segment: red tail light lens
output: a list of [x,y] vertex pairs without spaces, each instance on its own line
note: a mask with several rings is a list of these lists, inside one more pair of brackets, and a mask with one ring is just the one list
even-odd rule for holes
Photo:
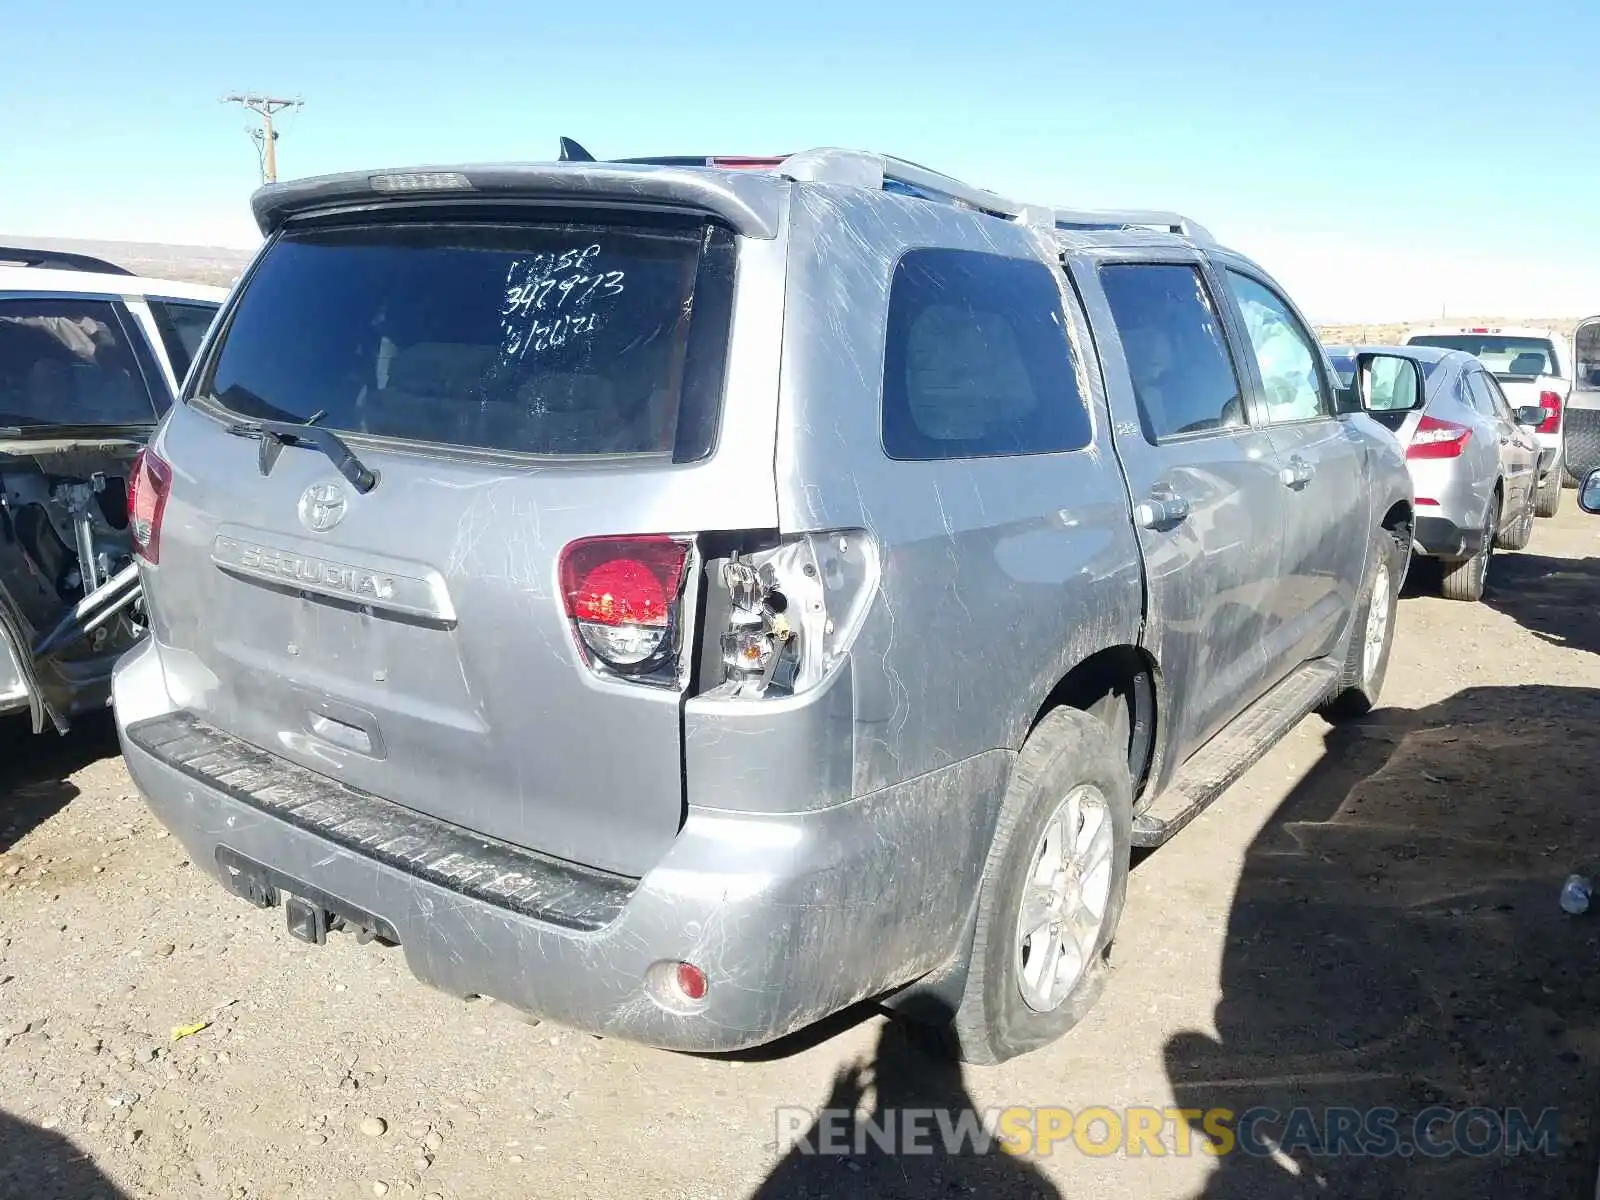
[[567,616],[574,622],[583,647],[609,667],[628,674],[639,674],[659,665],[671,652],[690,543],[666,535],[589,538],[569,544],[562,553],[558,570]]
[[161,524],[171,485],[172,473],[170,465],[153,450],[147,447],[139,452],[134,461],[132,473],[132,485],[129,503],[129,523],[135,554],[154,566],[159,562]]
[[1557,392],[1547,390],[1540,393],[1538,405],[1546,411],[1547,415],[1537,428],[1536,432],[1548,434],[1554,434],[1559,432],[1561,420],[1561,398]]
[[1413,460],[1443,459],[1459,457],[1469,442],[1472,430],[1468,426],[1425,415],[1421,419],[1406,451],[1407,458]]

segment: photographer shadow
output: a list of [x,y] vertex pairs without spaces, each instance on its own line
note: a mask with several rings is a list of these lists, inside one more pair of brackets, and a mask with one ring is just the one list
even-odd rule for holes
[[[965,1086],[961,1067],[934,1037],[898,1019],[883,1023],[873,1058],[839,1072],[821,1113],[752,1195],[752,1200],[866,1200],[880,1198],[909,1200],[943,1196],[974,1195],[1005,1200],[1061,1200],[1061,1193],[1030,1163],[970,1137],[960,1142],[960,1131],[982,1132],[982,1118]],[[915,1150],[908,1150],[906,1117],[915,1118]],[[942,1124],[957,1131],[958,1145],[948,1144]],[[869,1090],[872,1096],[871,1111],[863,1111]]]
[[[1534,685],[1468,689],[1421,711],[1385,710],[1359,724],[1328,729],[1323,755],[1270,819],[1248,850],[1231,911],[1215,1023],[1219,1036],[1190,1030],[1169,1039],[1166,1066],[1179,1106],[1192,1110],[1268,1111],[1269,1115],[1220,1157],[1203,1195],[1261,1200],[1295,1197],[1432,1198],[1591,1195],[1595,1187],[1595,1099],[1600,1087],[1600,914],[1570,918],[1556,904],[1564,876],[1600,864],[1600,810],[1586,781],[1600,764],[1600,690]],[[1327,1120],[1330,1108],[1363,1122],[1392,1109],[1394,1138],[1366,1124],[1342,1141]],[[1542,1115],[1554,1113],[1549,1140],[1511,1145],[1509,1109],[1536,1132]],[[1430,1110],[1452,1114],[1419,1145],[1417,1118]],[[1292,1129],[1287,1117],[1298,1109],[1311,1117]]]
[[126,1200],[126,1194],[99,1171],[88,1157],[66,1138],[0,1110],[0,1197],[22,1200]]

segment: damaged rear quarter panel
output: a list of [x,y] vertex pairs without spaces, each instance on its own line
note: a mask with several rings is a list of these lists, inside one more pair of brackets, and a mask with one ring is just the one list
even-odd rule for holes
[[[1048,240],[1018,223],[888,194],[812,185],[797,187],[792,209],[777,471],[781,528],[786,532],[865,527],[880,543],[881,591],[851,652],[854,692],[853,791],[862,795],[995,748],[1018,748],[1046,695],[1073,666],[1102,647],[1137,642],[1142,600],[1140,568],[1125,486],[1113,455],[1105,397],[1083,319]],[[891,461],[881,448],[880,417],[889,290],[896,263],[907,249],[937,247],[1038,260],[1055,267],[1081,392],[1089,402],[1094,440],[1077,452],[927,462]]]

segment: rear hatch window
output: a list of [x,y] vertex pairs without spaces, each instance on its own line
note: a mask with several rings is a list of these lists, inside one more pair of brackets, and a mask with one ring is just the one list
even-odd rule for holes
[[1464,351],[1480,359],[1489,370],[1502,380],[1527,380],[1542,376],[1560,377],[1554,346],[1549,339],[1487,334],[1427,334],[1411,337],[1409,344]]
[[277,237],[249,278],[199,390],[225,409],[244,418],[307,421],[350,434],[533,455],[669,455],[680,462],[703,458],[714,445],[731,298],[733,238],[716,227],[661,228],[575,223],[530,224],[391,220],[291,229]]

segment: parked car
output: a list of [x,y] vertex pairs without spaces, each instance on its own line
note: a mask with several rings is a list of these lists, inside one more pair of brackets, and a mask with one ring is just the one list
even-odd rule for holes
[[1411,330],[1402,341],[1409,346],[1430,346],[1464,351],[1477,357],[1493,373],[1510,405],[1516,408],[1538,406],[1544,411],[1534,432],[1539,444],[1537,514],[1542,517],[1553,517],[1559,510],[1566,473],[1568,407],[1575,376],[1571,349],[1566,338],[1557,330],[1527,327],[1436,327]]
[[142,633],[137,572],[133,566],[127,487],[134,458],[166,409],[225,293],[217,288],[137,277],[112,264],[82,255],[0,246],[0,715],[29,711],[35,731],[65,730],[75,714],[109,704],[111,666]]
[[1347,404],[1305,319],[1267,274],[1176,214],[1067,212],[1013,201],[890,157],[823,149],[780,159],[560,163],[339,175],[265,187],[253,201],[266,240],[141,465],[133,516],[154,635],[119,664],[115,706],[129,769],[156,814],[227,888],[261,906],[283,902],[291,934],[317,942],[339,925],[401,944],[416,976],[453,994],[482,994],[590,1031],[701,1052],[760,1045],[868,997],[911,1015],[946,1012],[959,1054],[993,1062],[1054,1040],[1090,1009],[1122,907],[1131,850],[1172,836],[1310,711],[1361,714],[1379,699],[1412,532],[1411,480],[1393,434]]
[[1359,386],[1361,399],[1375,418],[1394,431],[1404,449],[1412,477],[1417,515],[1414,524],[1416,551],[1442,563],[1443,594],[1448,598],[1471,601],[1481,599],[1495,549],[1523,550],[1531,541],[1537,508],[1540,448],[1533,431],[1544,418],[1544,408],[1527,404],[1515,410],[1491,371],[1470,353],[1414,345],[1406,347],[1357,346],[1328,348],[1331,362],[1344,387]]

